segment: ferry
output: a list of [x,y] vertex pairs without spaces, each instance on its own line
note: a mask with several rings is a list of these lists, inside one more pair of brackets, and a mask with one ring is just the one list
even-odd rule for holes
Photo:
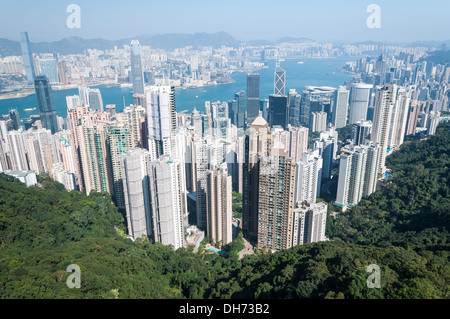
[[32,108],[29,108],[23,110],[27,112],[36,110],[36,107]]

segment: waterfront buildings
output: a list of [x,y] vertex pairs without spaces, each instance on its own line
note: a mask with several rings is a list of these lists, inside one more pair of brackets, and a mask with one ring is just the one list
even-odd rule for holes
[[56,133],[58,130],[58,125],[56,115],[55,107],[53,99],[52,90],[48,79],[45,75],[41,75],[36,77],[35,82],[35,89],[38,102],[40,118],[43,127],[51,130],[52,134]]

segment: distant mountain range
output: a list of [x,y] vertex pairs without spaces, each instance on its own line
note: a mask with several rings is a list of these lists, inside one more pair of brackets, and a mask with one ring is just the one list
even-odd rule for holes
[[[220,47],[224,45],[235,47],[239,46],[241,42],[237,40],[227,33],[223,32],[209,34],[205,33],[187,34],[175,34],[147,35],[139,37],[118,40],[114,41],[102,39],[85,39],[78,37],[67,37],[61,40],[52,42],[41,42],[37,43],[31,42],[31,50],[35,53],[52,53],[57,52],[61,54],[81,54],[87,49],[94,49],[103,50],[112,49],[116,46],[120,47],[124,45],[129,45],[132,39],[138,39],[141,45],[148,45],[154,48],[169,49],[179,48],[187,46],[191,46],[195,47],[202,46],[212,46],[216,48]],[[21,55],[20,43],[16,41],[0,38],[0,55],[4,56],[15,55]]]
[[[61,54],[82,54],[88,49],[94,49],[103,50],[112,49],[116,46],[120,47],[130,44],[131,40],[138,39],[141,45],[147,45],[156,48],[171,50],[188,46],[192,46],[196,48],[200,46],[210,46],[217,48],[222,46],[239,47],[243,42],[236,39],[226,32],[219,32],[210,34],[206,33],[184,34],[172,33],[168,34],[146,35],[113,41],[102,39],[85,39],[78,37],[67,37],[61,40],[52,42],[31,42],[31,50],[35,53],[52,53],[57,52]],[[0,56],[22,55],[19,41],[14,41],[0,37]],[[262,40],[246,42],[251,45],[274,45],[286,42],[296,43],[307,42],[313,42],[313,39],[285,37],[273,42]]]
[[[61,40],[52,42],[31,42],[31,50],[35,53],[59,53],[64,55],[69,54],[82,54],[88,49],[92,49],[105,50],[112,49],[116,46],[120,47],[130,44],[131,40],[138,39],[141,45],[147,45],[156,48],[171,50],[188,46],[192,46],[197,49],[200,46],[210,46],[217,48],[222,46],[239,47],[243,42],[236,39],[226,32],[219,32],[210,34],[206,33],[184,34],[177,33],[150,35],[146,35],[113,41],[104,39],[85,39],[78,37],[67,37]],[[257,46],[269,46],[278,45],[284,43],[311,43],[316,41],[306,38],[284,37],[275,41],[260,40],[248,41],[245,44]],[[3,38],[0,38],[0,56],[22,55],[19,41],[15,41]],[[417,41],[408,45],[414,46],[437,47],[441,48],[444,43],[450,48],[450,40],[440,42],[436,41]],[[380,42],[366,42],[364,43],[383,44]]]
[[427,57],[420,60],[421,61],[433,62],[435,64],[442,64],[440,65],[450,64],[450,50],[438,50],[431,52],[431,54]]

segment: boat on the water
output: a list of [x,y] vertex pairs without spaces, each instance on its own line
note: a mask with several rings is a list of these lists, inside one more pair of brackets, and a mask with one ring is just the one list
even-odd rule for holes
[[27,112],[36,110],[36,107],[32,108],[23,109],[25,110],[23,111],[27,111]]

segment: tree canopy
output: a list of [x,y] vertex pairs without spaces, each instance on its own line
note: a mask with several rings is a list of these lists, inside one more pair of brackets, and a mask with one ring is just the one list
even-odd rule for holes
[[[329,241],[299,246],[277,253],[259,251],[240,260],[238,254],[243,245],[242,234],[226,248],[230,252],[223,256],[212,253],[193,253],[191,249],[181,248],[177,250],[142,239],[134,241],[123,237],[124,218],[106,193],[92,193],[88,196],[77,191],[67,192],[62,185],[43,177],[39,178],[40,186],[27,187],[12,177],[0,173],[0,298],[264,298],[320,298],[331,299],[388,298],[447,298],[450,275],[449,258],[449,232],[450,189],[449,172],[450,136],[448,123],[438,126],[437,134],[424,140],[405,143],[400,150],[388,157],[387,164],[393,177],[387,181],[387,185],[345,213],[338,213],[334,219],[330,214],[327,229]],[[65,283],[70,274],[66,271],[69,264],[78,264],[81,269],[81,289],[69,289]],[[367,287],[368,266],[374,264],[380,266],[381,288]]]

